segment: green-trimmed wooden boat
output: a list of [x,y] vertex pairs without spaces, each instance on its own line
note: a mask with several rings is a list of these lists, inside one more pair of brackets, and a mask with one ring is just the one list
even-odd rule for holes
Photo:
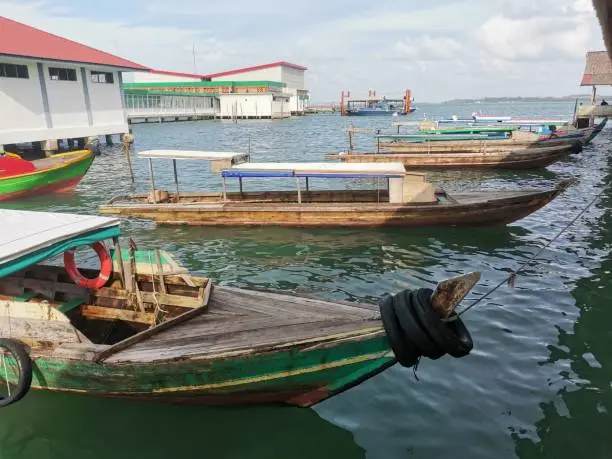
[[[399,339],[400,364],[406,364],[407,340],[396,333],[399,319],[376,305],[326,301],[265,291],[253,291],[213,285],[209,279],[191,276],[178,267],[167,254],[125,250],[119,246],[119,220],[104,217],[22,211],[0,210],[3,229],[0,242],[0,385],[14,389],[12,394],[0,399],[0,406],[28,391],[28,374],[32,388],[111,397],[159,400],[184,403],[225,404],[278,402],[307,407],[353,386],[396,363],[395,351]],[[75,275],[74,265],[52,266],[40,262],[85,245],[98,244],[112,238],[114,271],[105,279],[104,272],[108,259],[97,250],[101,260],[101,287],[83,287],[88,281]],[[478,278],[454,280],[432,296],[431,311],[446,318]],[[98,272],[82,269],[81,274],[89,279]],[[16,243],[7,235],[18,231],[22,235]],[[461,322],[437,320],[447,328]],[[468,354],[472,343],[467,347],[457,357]],[[409,354],[408,363],[416,361]]]
[[[87,172],[93,161],[94,157],[93,153],[87,149],[72,152],[57,154],[47,158],[31,161],[25,161],[14,155],[7,156],[5,161],[7,165],[3,167],[4,162],[0,164],[0,201],[44,193],[65,192],[73,190]],[[10,168],[14,166],[17,171],[13,173]]]
[[426,134],[442,134],[446,135],[455,134],[502,134],[511,133],[520,129],[519,126],[464,126],[465,127],[443,128],[425,128],[420,130],[421,133]]

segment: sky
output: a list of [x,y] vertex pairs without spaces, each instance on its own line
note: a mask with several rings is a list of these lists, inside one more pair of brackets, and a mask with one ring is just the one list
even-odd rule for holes
[[458,98],[476,98],[506,96],[559,96],[589,92],[579,87],[586,50],[604,50],[601,32],[590,0],[303,0],[299,2],[272,0],[0,0],[1,15],[121,56],[152,68],[185,72],[210,73],[282,60],[307,66],[306,83],[313,101],[336,101],[342,90],[350,90],[352,96],[365,95],[371,88],[379,95],[397,96],[410,89],[417,102],[435,102]]

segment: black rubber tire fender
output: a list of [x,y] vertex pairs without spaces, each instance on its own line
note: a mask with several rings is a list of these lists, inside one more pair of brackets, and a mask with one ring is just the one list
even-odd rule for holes
[[394,297],[394,309],[400,326],[403,331],[405,336],[412,342],[413,342],[422,355],[434,360],[438,359],[444,355],[445,351],[428,335],[420,322],[414,309],[412,296],[417,292],[406,290],[398,293]]
[[393,351],[398,362],[403,366],[408,368],[413,366],[418,362],[420,355],[419,350],[414,347],[409,345],[401,330],[393,308],[393,297],[387,294],[379,300],[379,306],[383,325]]
[[469,332],[459,317],[454,313],[450,316],[448,321],[441,320],[437,313],[431,307],[431,297],[434,292],[430,289],[422,289],[415,293],[414,309],[416,314],[421,322],[424,330],[429,334],[438,347],[453,357],[458,358],[468,355],[473,348],[473,342]]
[[[5,338],[0,338],[0,350],[6,350],[19,362],[19,381],[18,383],[10,395],[6,397],[0,397],[0,407],[7,406],[20,400],[29,392],[31,386],[33,373],[32,362],[24,346],[20,343],[14,340]],[[0,366],[0,378],[3,378],[1,364]]]

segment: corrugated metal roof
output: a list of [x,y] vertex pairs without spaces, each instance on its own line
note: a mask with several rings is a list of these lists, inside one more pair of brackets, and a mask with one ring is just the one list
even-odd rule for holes
[[581,86],[612,85],[612,62],[607,52],[605,51],[597,51],[595,52],[588,52],[586,56],[586,62],[584,74],[581,82]]
[[188,73],[169,71],[165,70],[151,69],[150,73],[162,75],[175,76],[180,77],[197,79],[202,80],[207,78],[207,76],[205,75]]
[[290,63],[285,61],[280,61],[272,63],[243,68],[237,69],[206,75],[207,78],[212,78],[253,71],[282,66],[304,71],[307,70],[307,67],[295,64]]
[[0,16],[0,55],[82,63],[137,70],[149,70],[148,68],[136,63],[87,46],[73,41]]

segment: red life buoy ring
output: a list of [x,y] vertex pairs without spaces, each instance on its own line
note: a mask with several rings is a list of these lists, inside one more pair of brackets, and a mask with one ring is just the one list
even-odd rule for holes
[[109,279],[112,272],[112,261],[104,245],[98,241],[91,245],[91,246],[95,251],[99,258],[101,267],[99,275],[96,278],[92,279],[87,278],[82,275],[76,266],[74,256],[74,249],[68,250],[64,253],[64,265],[68,274],[77,285],[90,289],[97,289],[103,287]]

